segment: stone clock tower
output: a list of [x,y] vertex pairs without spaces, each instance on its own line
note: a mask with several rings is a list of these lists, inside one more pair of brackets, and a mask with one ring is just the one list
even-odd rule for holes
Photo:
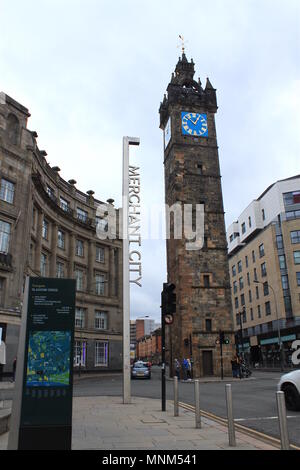
[[194,81],[194,64],[192,59],[189,63],[184,53],[177,63],[175,71],[167,88],[167,94],[160,106],[160,127],[164,132],[165,202],[170,207],[179,202],[183,208],[185,204],[201,204],[204,209],[204,237],[202,249],[187,250],[187,241],[184,236],[180,239],[174,239],[174,223],[170,224],[170,237],[167,241],[167,259],[168,281],[176,285],[177,302],[174,323],[167,327],[168,342],[166,346],[170,364],[174,364],[174,359],[192,358],[194,377],[221,374],[221,351],[218,342],[220,329],[231,342],[223,345],[223,358],[224,374],[231,374],[231,360],[234,349],[234,340],[226,237],[217,141],[214,115],[217,111],[216,91],[208,79],[204,90],[200,81]]

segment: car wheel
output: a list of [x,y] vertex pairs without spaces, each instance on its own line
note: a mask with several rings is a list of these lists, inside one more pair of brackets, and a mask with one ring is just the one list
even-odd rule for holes
[[294,385],[290,384],[286,385],[281,389],[284,391],[285,395],[286,408],[291,411],[300,411],[300,396],[297,390]]

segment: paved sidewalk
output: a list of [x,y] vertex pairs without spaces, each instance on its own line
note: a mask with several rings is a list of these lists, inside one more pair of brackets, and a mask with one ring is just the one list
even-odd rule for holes
[[[73,438],[72,445],[73,449],[112,449],[129,450],[141,449],[166,450],[229,449],[227,430],[224,426],[202,417],[202,429],[195,429],[195,414],[180,408],[179,417],[174,417],[172,402],[167,402],[167,412],[161,412],[161,401],[157,399],[141,398],[133,397],[131,405],[123,405],[121,397],[75,397],[74,402],[73,425]],[[237,449],[255,450],[260,449],[273,449],[273,447],[237,432]]]
[[[272,446],[238,432],[236,433],[237,447],[233,448],[229,447],[227,428],[211,420],[202,417],[202,429],[195,429],[195,416],[193,412],[179,409],[179,417],[173,417],[173,402],[167,401],[167,412],[161,412],[161,403],[159,399],[141,398],[133,397],[131,405],[123,405],[121,397],[73,397],[73,429],[72,448],[78,450],[135,450],[140,449],[151,450],[222,450],[226,449],[247,450],[275,450]],[[8,432],[0,436],[0,450],[5,450],[7,446]]]

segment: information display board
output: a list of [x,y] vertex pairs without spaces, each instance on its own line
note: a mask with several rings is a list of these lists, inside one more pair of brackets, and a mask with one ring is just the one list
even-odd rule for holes
[[71,448],[72,407],[73,357],[75,310],[75,280],[69,279],[41,278],[29,278],[27,320],[24,359],[24,367],[22,393],[22,400],[19,437],[19,449],[66,449]]

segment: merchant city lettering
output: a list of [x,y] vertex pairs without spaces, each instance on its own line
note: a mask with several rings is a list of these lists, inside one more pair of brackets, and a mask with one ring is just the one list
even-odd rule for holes
[[141,217],[140,208],[141,210],[140,201],[140,180],[139,167],[129,166],[129,184],[128,205],[129,209],[128,214],[128,230],[129,252],[129,260],[130,282],[135,284],[141,287],[142,271],[141,253],[138,249],[141,245]]

